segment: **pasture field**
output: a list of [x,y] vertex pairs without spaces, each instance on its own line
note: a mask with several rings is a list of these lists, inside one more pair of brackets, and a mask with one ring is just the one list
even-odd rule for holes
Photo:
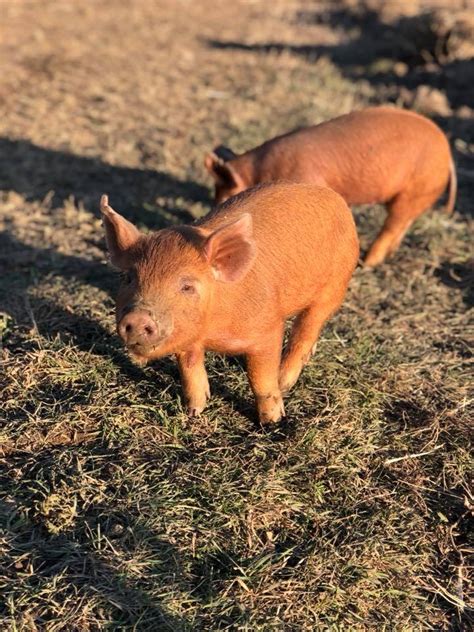
[[[472,334],[472,210],[474,203],[474,72],[467,1],[449,2],[448,17],[441,2],[324,2],[305,0],[133,0],[2,0],[0,10],[0,326],[1,339],[0,506],[0,629],[6,631],[228,631],[469,630],[474,625],[472,570],[472,378],[469,374]],[[210,180],[203,168],[203,154],[221,141],[239,152],[291,128],[315,123],[367,104],[389,101],[412,107],[434,118],[449,135],[460,177],[456,212],[450,217],[439,209],[420,217],[393,260],[371,272],[358,267],[342,310],[325,327],[317,353],[287,399],[287,422],[273,429],[259,429],[242,361],[209,355],[208,366],[213,396],[204,415],[192,421],[183,414],[177,370],[171,358],[142,369],[131,364],[114,332],[114,295],[119,277],[107,264],[98,204],[101,193],[109,193],[112,206],[146,230],[192,220],[210,210]],[[355,209],[363,252],[381,225],[382,207]],[[434,6],[439,20],[424,12]]]

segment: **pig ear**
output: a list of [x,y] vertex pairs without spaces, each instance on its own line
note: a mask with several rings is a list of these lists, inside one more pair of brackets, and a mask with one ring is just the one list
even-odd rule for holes
[[204,245],[204,253],[212,268],[217,280],[225,282],[235,282],[244,277],[251,267],[256,255],[256,246],[252,236],[252,216],[246,212],[237,220],[217,230],[208,236]]
[[[221,149],[220,147],[206,155],[204,162],[206,169],[212,176],[216,182],[222,185],[234,187],[241,186],[245,188],[242,178],[233,165],[228,162],[229,158],[224,159],[222,155],[218,155],[217,150]],[[232,158],[236,156],[230,150],[226,150],[233,154]]]
[[112,209],[108,203],[108,196],[103,194],[100,205],[105,233],[106,242],[112,264],[121,269],[127,269],[129,266],[128,250],[134,245],[141,235],[140,231],[130,222]]
[[233,159],[237,157],[237,155],[233,150],[228,147],[223,145],[218,145],[220,146],[215,147],[212,153],[216,155],[216,156],[224,161],[228,161]]

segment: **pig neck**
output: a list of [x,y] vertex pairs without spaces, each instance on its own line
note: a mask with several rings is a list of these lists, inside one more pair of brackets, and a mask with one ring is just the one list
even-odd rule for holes
[[[341,158],[337,149],[332,145],[322,147],[325,151],[320,151],[320,140],[314,136],[313,128],[305,128],[281,136],[266,142],[242,155],[240,158],[244,159],[248,186],[277,180],[300,181],[311,182],[320,186],[329,186],[337,191],[339,186],[337,169],[331,168],[333,164],[338,164]],[[328,166],[330,175],[335,182],[331,183],[327,182]]]
[[256,301],[250,287],[255,273],[251,271],[243,280],[235,284],[227,284],[216,281],[211,298],[204,329],[203,346],[207,349],[223,353],[238,354],[245,353],[260,342],[262,337],[262,332],[268,331],[271,324],[267,322],[269,314],[262,307],[262,302],[265,303],[265,297],[260,293]]

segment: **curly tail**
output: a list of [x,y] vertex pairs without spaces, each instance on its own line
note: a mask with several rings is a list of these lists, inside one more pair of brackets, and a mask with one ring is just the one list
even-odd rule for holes
[[444,209],[447,214],[452,214],[455,205],[457,193],[457,178],[455,165],[453,160],[451,157],[450,169],[450,173],[449,190],[448,199]]

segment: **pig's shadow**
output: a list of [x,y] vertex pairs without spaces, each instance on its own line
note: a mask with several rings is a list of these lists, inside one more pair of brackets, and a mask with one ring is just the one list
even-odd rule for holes
[[[246,365],[244,356],[237,356],[225,355],[225,367],[219,366],[221,362],[217,355],[208,353],[206,356],[206,367],[209,372],[209,377],[211,392],[211,402],[214,397],[220,398],[227,403],[237,412],[258,428],[258,420],[256,412],[254,399],[250,387],[246,373]],[[237,394],[237,389],[232,389],[232,382],[235,377],[235,372],[244,373],[244,379],[247,385],[248,396],[241,396]],[[224,375],[223,379],[220,374]]]
[[[211,403],[213,397],[218,397],[230,405],[233,409],[250,422],[256,431],[267,435],[277,441],[293,436],[297,427],[297,421],[287,414],[280,422],[263,426],[259,420],[256,405],[256,401],[251,389],[246,369],[246,361],[244,356],[225,355],[223,359],[215,354],[206,354],[206,367],[210,369],[209,376],[211,392]],[[245,385],[245,395],[238,395],[236,387],[232,389],[232,383],[236,378],[236,372],[242,374]],[[290,329],[291,319],[287,324],[287,329],[284,342],[286,343]],[[286,393],[286,398],[292,396]],[[220,377],[223,372],[224,380]],[[223,368],[221,363],[226,364]]]
[[463,296],[463,301],[468,308],[474,307],[474,260],[466,263],[452,263],[448,261],[443,262],[435,272],[435,276],[445,285],[449,287],[460,291]]

